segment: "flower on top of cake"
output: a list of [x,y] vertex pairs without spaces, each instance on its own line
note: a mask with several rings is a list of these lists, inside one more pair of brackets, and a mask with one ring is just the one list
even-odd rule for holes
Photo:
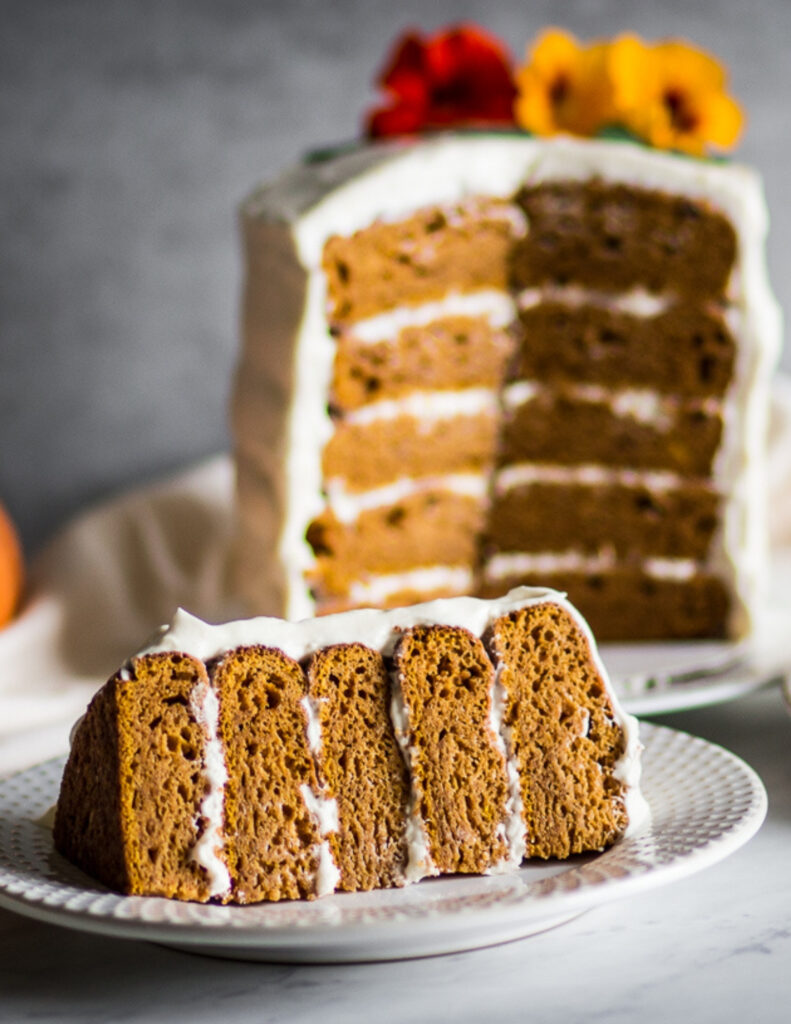
[[405,32],[396,42],[376,83],[388,96],[388,103],[371,111],[367,117],[367,133],[372,137],[407,134],[462,125],[513,124],[513,103],[516,92],[509,54],[502,43],[476,25],[460,24],[426,37],[413,30]]
[[574,36],[560,29],[550,28],[543,32],[528,51],[526,64],[516,71],[517,98],[515,104],[515,119],[521,127],[532,133],[543,136],[561,133],[589,136],[617,120],[613,99],[613,89],[608,70],[608,45],[598,41],[586,46],[579,43]]
[[514,68],[503,43],[477,26],[466,22],[425,37],[411,29],[397,40],[376,84],[387,93],[387,103],[367,113],[366,134],[373,138],[413,134],[450,128],[506,128],[543,136],[563,133],[586,137],[616,132],[656,148],[699,156],[731,149],[739,139],[744,119],[738,103],[728,94],[726,70],[713,56],[683,40],[644,41],[632,33],[584,44],[562,28],[545,28],[527,48],[524,64]]
[[609,46],[609,74],[613,84],[615,108],[623,125],[657,148],[677,150],[698,156],[703,155],[707,145],[723,150],[731,149],[739,139],[744,115],[735,100],[725,92],[726,82],[725,70],[714,57],[681,41],[669,41],[648,45],[634,35],[623,35]]

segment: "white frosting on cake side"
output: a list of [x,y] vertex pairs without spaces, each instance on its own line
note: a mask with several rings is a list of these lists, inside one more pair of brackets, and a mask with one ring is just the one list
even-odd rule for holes
[[[316,852],[318,861],[316,880],[316,895],[321,896],[335,891],[340,880],[341,874],[333,856],[331,846],[325,837],[339,829],[339,816],[338,803],[336,797],[328,797],[322,792],[316,792],[304,783],[299,789],[304,802],[315,822],[323,839]],[[306,717],[306,735],[309,748],[315,759],[319,759],[322,749],[322,733],[319,712],[319,702],[309,696],[305,696],[300,702]]]
[[389,673],[391,697],[390,716],[395,736],[403,758],[409,770],[409,791],[407,808],[405,837],[407,848],[407,856],[403,871],[403,880],[405,884],[411,884],[424,878],[438,875],[439,871],[431,856],[424,822],[419,811],[420,794],[415,781],[415,764],[417,752],[411,741],[409,710],[405,702],[397,671],[393,671]]
[[[317,795],[308,785],[304,784],[299,788],[303,800],[322,837],[338,831],[339,826],[337,800]],[[324,838],[315,850],[318,863],[315,881],[316,893],[318,897],[334,892],[340,880],[340,871],[335,862],[329,842]]]
[[194,687],[190,695],[190,707],[196,721],[203,729],[205,745],[202,768],[208,791],[200,803],[199,816],[205,824],[191,852],[191,858],[204,868],[209,880],[211,897],[222,897],[230,893],[232,882],[224,856],[224,815],[225,785],[228,779],[222,743],[218,732],[219,718],[219,705],[216,693],[211,686],[201,682]]
[[490,701],[490,719],[491,729],[504,760],[507,777],[507,796],[504,821],[500,825],[499,829],[507,848],[507,854],[504,860],[492,866],[489,873],[494,874],[512,870],[520,865],[526,854],[527,848],[527,832],[522,816],[524,807],[517,762],[512,748],[511,727],[505,724],[504,716],[506,695],[501,679],[503,666],[498,666],[495,671]]

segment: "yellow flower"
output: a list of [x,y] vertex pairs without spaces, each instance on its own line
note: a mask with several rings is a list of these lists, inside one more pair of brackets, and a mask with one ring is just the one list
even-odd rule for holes
[[514,109],[517,122],[525,129],[540,135],[550,135],[563,132],[581,135],[591,135],[613,119],[612,88],[608,76],[607,45],[599,42],[584,47],[570,34],[560,29],[549,28],[540,35],[527,55],[527,63],[515,73],[518,95]]
[[737,103],[725,93],[726,77],[723,68],[713,57],[683,41],[672,40],[648,45],[636,36],[624,35],[615,40],[609,47],[608,63],[618,121],[654,146],[701,156],[708,145],[727,150],[737,142],[744,117]]

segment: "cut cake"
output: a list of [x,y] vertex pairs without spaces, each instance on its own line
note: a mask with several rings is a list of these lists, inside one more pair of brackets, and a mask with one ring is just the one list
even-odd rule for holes
[[639,746],[636,721],[622,711],[612,691],[586,624],[561,594],[520,587],[497,601],[458,597],[390,611],[359,610],[296,623],[264,617],[213,627],[181,611],[170,628],[107,681],[75,731],[58,801],[54,831],[56,848],[79,867],[118,891],[186,900],[249,903],[404,885],[435,874],[515,871],[526,857],[550,858],[603,849],[640,823],[645,811],[639,789]]
[[298,618],[361,606],[390,607],[452,594],[497,595],[522,582],[568,591],[600,640],[746,636],[760,604],[767,564],[763,473],[769,375],[778,351],[780,320],[763,268],[766,213],[758,176],[741,166],[675,156],[629,143],[472,134],[404,144],[372,146],[296,169],[252,195],[241,211],[246,249],[244,340],[233,404],[238,493],[237,587],[253,612]]

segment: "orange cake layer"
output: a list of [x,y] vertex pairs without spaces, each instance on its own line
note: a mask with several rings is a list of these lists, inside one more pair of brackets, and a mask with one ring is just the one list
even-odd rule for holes
[[360,342],[352,330],[338,335],[329,405],[336,411],[348,411],[381,399],[397,398],[416,389],[447,389],[480,386],[498,389],[504,377],[506,362],[513,349],[513,339],[506,331],[492,327],[485,317],[454,316],[438,319],[424,326],[411,326],[398,331],[393,339],[379,342]]
[[483,873],[508,855],[501,824],[506,818],[508,779],[505,759],[490,724],[494,669],[481,640],[465,629],[446,626],[417,626],[405,632],[395,648],[394,665],[403,699],[410,712],[411,775],[416,804],[425,829],[429,856],[438,872]]
[[309,749],[302,704],[308,690],[300,664],[277,649],[254,645],[231,651],[221,660],[213,676],[220,704],[219,730],[226,757],[228,780],[225,790],[224,827],[228,869],[234,885],[234,902],[306,898],[314,895],[318,861],[315,850],[320,845],[320,832],[302,796],[302,786],[317,790],[316,768]]
[[511,379],[539,380],[555,384],[582,381],[610,387],[653,388],[659,393],[686,396],[723,396],[731,380],[736,348],[735,341],[720,313],[687,301],[654,316],[642,317],[594,305],[578,307],[547,300],[520,312],[521,342]]
[[368,573],[392,573],[415,567],[441,564],[473,567],[476,558],[477,542],[483,528],[484,512],[481,500],[441,490],[429,490],[406,496],[397,503],[363,511],[353,523],[341,523],[331,511],[326,511],[309,525],[308,539],[318,559],[314,585],[324,594],[345,594],[353,581],[365,578]]
[[54,829],[55,844],[62,853],[107,884],[133,894],[158,895],[188,900],[207,900],[209,892],[206,876],[191,856],[202,824],[192,808],[200,804],[208,787],[200,772],[204,733],[189,702],[194,688],[208,686],[207,671],[201,662],[176,652],[135,660],[130,669],[116,674],[96,697],[91,712],[75,736],[70,759],[72,771],[82,779],[79,791],[67,788],[58,803]]
[[469,291],[487,287],[505,288],[507,281],[507,256],[510,248],[514,221],[519,216],[509,202],[484,199],[472,199],[456,206],[426,208],[397,223],[377,222],[346,237],[335,235],[324,246],[322,265],[326,276],[330,323],[351,323],[403,304],[411,305],[442,297],[448,290]]
[[[731,598],[722,580],[709,573],[703,573],[681,580],[658,578],[648,575],[639,568],[631,569],[624,566],[605,572],[588,574],[573,572],[541,571],[540,576],[541,584],[564,591],[585,616],[598,639],[604,641],[629,639],[638,640],[655,640],[671,637],[686,639],[724,636]],[[479,590],[482,597],[492,597],[505,592],[518,580],[530,584],[522,575],[485,582]]]
[[389,677],[383,656],[360,643],[331,646],[313,655],[308,664],[309,695],[317,708],[322,741],[317,757],[319,774],[325,795],[337,801],[338,829],[329,839],[334,859],[340,871],[339,889],[354,891],[403,885],[403,868],[407,858],[406,821],[409,786],[407,769],[400,753],[388,710],[391,698]]
[[361,424],[338,421],[333,435],[323,451],[322,466],[325,480],[343,480],[350,490],[362,491],[384,485],[406,475],[417,477],[489,468],[494,458],[497,424],[495,416],[483,414],[459,416],[432,422],[422,422],[408,415]]
[[698,298],[723,294],[736,256],[736,235],[727,218],[703,202],[620,184],[608,184],[596,179],[585,182],[558,181],[521,189],[515,200],[526,215],[531,229],[511,250],[511,283],[519,289],[547,281],[566,283],[571,281],[610,292],[630,289],[638,285],[652,292],[677,292]]
[[[612,705],[591,660],[587,641],[579,632],[569,632],[568,613],[556,605],[537,605],[496,620],[487,639],[506,697],[503,714],[518,767],[529,857],[565,857],[610,844],[623,831],[626,821],[625,807],[612,799],[618,785],[611,773],[624,751],[624,736],[612,716]],[[567,680],[563,686],[554,685],[558,677]]]
[[559,391],[541,390],[529,400],[510,411],[503,423],[498,457],[500,465],[531,461],[540,463],[585,464],[664,470],[695,477],[708,477],[721,438],[722,422],[719,417],[680,406],[670,420],[659,427],[651,422],[644,422],[631,415],[617,415],[607,401],[583,401]]
[[705,559],[717,526],[721,497],[705,485],[689,484],[669,490],[619,484],[585,485],[535,482],[515,487],[493,499],[486,525],[487,534],[483,543],[485,552],[562,552],[570,548],[591,553],[608,547],[618,556],[644,555],[671,558]]

